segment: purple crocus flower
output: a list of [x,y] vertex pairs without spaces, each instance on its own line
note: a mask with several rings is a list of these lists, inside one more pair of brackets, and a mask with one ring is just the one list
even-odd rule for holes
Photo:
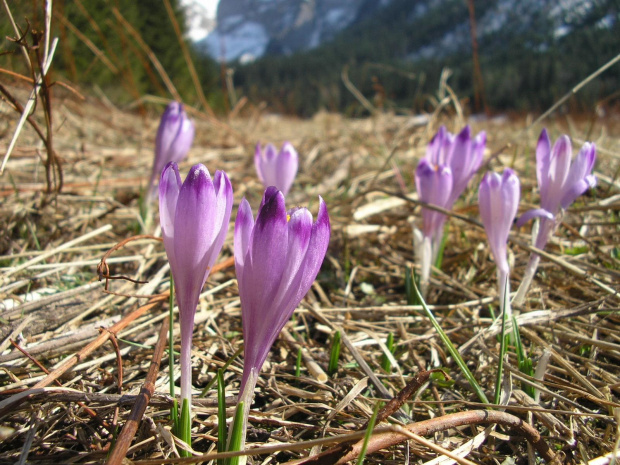
[[586,142],[571,165],[572,153],[572,145],[567,135],[560,136],[551,149],[551,142],[547,130],[543,129],[538,142],[536,152],[537,164],[537,177],[541,198],[541,207],[553,215],[557,215],[561,208],[565,209],[572,204],[574,200],[590,188],[596,186],[596,177],[591,174],[596,158],[596,151],[595,144]]
[[160,221],[164,245],[174,280],[180,317],[181,333],[181,400],[187,400],[191,406],[191,363],[190,359],[194,318],[201,290],[212,267],[223,245],[228,228],[233,202],[233,192],[231,184],[225,172],[218,170],[212,180],[206,167],[202,164],[194,165],[182,184],[176,162],[167,164],[162,173],[159,188]]
[[500,309],[510,318],[511,310],[510,303],[507,297],[510,293],[509,268],[507,257],[507,243],[510,230],[516,215],[520,198],[520,182],[516,174],[510,169],[505,169],[501,177],[496,173],[490,172],[485,175],[479,187],[479,208],[482,221],[498,271],[498,282],[500,301]]
[[167,163],[172,162],[179,163],[185,158],[193,142],[195,130],[193,121],[188,118],[181,103],[174,101],[169,104],[162,116],[156,137],[155,146],[155,156],[153,164],[152,174],[149,182],[148,199],[154,199],[156,193],[155,186],[155,182],[161,174],[164,167]]
[[234,242],[235,266],[241,302],[244,340],[244,367],[240,390],[240,400],[245,402],[246,418],[259,372],[276,338],[316,278],[326,253],[330,236],[330,222],[326,205],[320,196],[317,220],[313,223],[312,214],[305,208],[295,208],[287,212],[283,193],[274,187],[268,187],[265,192],[255,221],[250,206],[245,197],[241,202],[235,223]]
[[[466,126],[459,134],[454,135],[447,131],[446,127],[442,125],[427,147],[426,156],[419,162],[415,175],[416,186],[420,200],[427,203],[450,210],[469,182],[481,165],[486,142],[486,134],[482,132],[472,139],[470,126]],[[419,232],[415,233],[416,254],[419,258],[421,269],[420,279],[423,296],[426,292],[430,275],[431,263],[436,261],[441,243],[446,215],[427,208],[422,208],[423,227],[421,238]]]
[[[539,217],[540,221],[535,241],[535,246],[543,250],[559,223],[562,211],[569,207],[578,197],[596,185],[596,178],[592,173],[596,158],[596,148],[594,143],[586,142],[581,149],[572,163],[572,145],[567,135],[561,136],[552,147],[547,130],[543,128],[537,144],[536,153],[537,178],[541,200],[541,208],[528,211],[519,218],[517,225],[521,226],[532,218]],[[522,304],[538,266],[540,255],[532,254],[525,271],[523,279],[513,302],[518,305]]]
[[[453,183],[453,177],[451,169],[445,165],[433,165],[428,159],[424,158],[419,163],[416,169],[415,176],[416,187],[420,200],[427,203],[448,209],[450,208],[449,201]],[[431,238],[433,242],[441,239],[441,232],[446,219],[445,214],[426,208],[422,209],[423,226],[422,230],[425,237]]]
[[286,196],[292,185],[298,169],[298,156],[297,152],[289,142],[285,142],[279,153],[272,144],[268,144],[263,151],[259,143],[256,145],[254,161],[257,173],[259,178],[266,188],[270,186],[275,186]]
[[481,165],[486,144],[486,133],[482,131],[472,139],[470,125],[466,125],[457,136],[452,134],[442,125],[427,147],[426,160],[434,166],[445,166],[450,168],[453,178],[453,182],[446,205],[450,208],[460,196],[473,176]]

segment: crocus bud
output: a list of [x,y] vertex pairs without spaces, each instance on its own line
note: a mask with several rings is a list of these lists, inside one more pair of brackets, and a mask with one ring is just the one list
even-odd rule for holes
[[160,175],[163,169],[167,163],[172,162],[179,163],[186,157],[193,142],[195,130],[193,121],[188,118],[181,103],[177,102],[171,102],[166,109],[162,116],[156,137],[155,146],[155,155],[150,183],[149,184],[149,199],[153,198],[156,193],[154,186],[155,182]]
[[259,178],[266,188],[270,186],[274,186],[281,191],[285,197],[294,181],[298,168],[298,156],[297,152],[289,142],[285,142],[279,153],[272,144],[268,144],[263,151],[259,143],[256,145],[254,161],[257,173]]
[[[444,165],[433,165],[426,159],[422,159],[418,165],[415,175],[416,188],[421,201],[437,206],[449,209],[450,207],[448,203],[453,183],[453,177],[450,168]],[[424,236],[431,238],[440,237],[446,217],[444,214],[424,207],[422,210]]]
[[510,169],[506,169],[501,177],[496,173],[490,172],[485,175],[480,185],[479,192],[479,208],[481,217],[488,239],[491,251],[500,273],[507,276],[509,272],[507,257],[507,244],[509,233],[517,212],[520,196],[520,183],[516,174]]
[[176,290],[176,296],[179,308],[181,329],[181,399],[191,399],[191,345],[195,312],[203,285],[222,248],[226,235],[233,203],[233,192],[231,184],[225,172],[218,170],[212,180],[206,167],[202,164],[194,165],[182,184],[176,163],[168,163],[162,173],[159,188],[160,221],[164,245],[170,264]]
[[246,198],[241,201],[235,224],[234,243],[235,266],[241,302],[244,342],[244,368],[240,391],[249,408],[256,378],[251,374],[259,372],[274,341],[316,278],[326,253],[330,236],[330,221],[325,203],[320,196],[317,220],[313,223],[312,214],[305,208],[298,208],[287,212],[283,193],[270,186],[265,192],[255,221]]

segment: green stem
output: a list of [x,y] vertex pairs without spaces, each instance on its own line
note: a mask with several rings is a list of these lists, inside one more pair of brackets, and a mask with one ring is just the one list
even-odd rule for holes
[[169,305],[169,349],[168,347],[169,355],[169,383],[170,395],[173,400],[173,405],[171,408],[171,419],[173,423],[173,432],[177,435],[179,427],[178,406],[175,394],[174,373],[174,339],[173,324],[174,318],[173,314],[174,308],[174,280],[171,272],[169,280],[170,282]]
[[501,328],[500,351],[497,373],[495,390],[494,403],[499,406],[501,400],[502,382],[503,376],[504,360],[506,353],[507,347],[505,330],[507,317],[511,313],[510,309],[509,290],[509,278],[508,273],[500,273],[499,277],[500,293],[501,299],[500,303],[501,307]]

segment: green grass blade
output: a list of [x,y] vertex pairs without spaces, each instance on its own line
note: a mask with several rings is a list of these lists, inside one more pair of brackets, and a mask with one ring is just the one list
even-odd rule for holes
[[296,378],[299,378],[301,373],[302,352],[302,347],[298,349],[296,364],[295,374]]
[[414,279],[411,280],[416,297],[419,301],[445,346],[459,367],[461,371],[470,384],[473,389],[482,403],[489,403],[488,399],[456,348],[452,343],[447,335],[443,330],[422,297]]
[[[226,418],[226,411],[225,390],[223,370],[219,368],[217,372],[218,392],[218,439],[217,448],[218,452],[226,452],[226,439],[227,435]],[[218,465],[226,465],[226,459],[218,459],[217,461]]]
[[[390,353],[394,354],[394,336],[392,332],[390,332],[387,338],[386,345]],[[391,363],[389,358],[384,354],[382,359],[382,363],[381,365],[384,371],[385,371],[390,374],[391,368]]]
[[[240,347],[229,359],[222,367],[220,370],[225,371],[241,353],[243,351],[243,347]],[[217,375],[210,380],[210,381],[200,393],[199,397],[204,397],[210,390],[217,380]]]
[[361,450],[357,461],[357,465],[362,465],[364,461],[369,441],[371,436],[374,429],[375,424],[377,415],[380,408],[381,402],[378,402],[375,407],[372,415],[368,423]]
[[330,357],[328,368],[328,372],[330,376],[337,372],[338,368],[338,364],[340,352],[341,340],[341,336],[339,331],[336,331],[333,338]]
[[[229,448],[229,451],[239,451],[241,447],[243,435],[245,434],[243,427],[244,406],[244,402],[239,402],[237,406],[233,423],[231,436]],[[239,456],[228,459],[228,465],[239,465]]]
[[[190,407],[188,399],[183,399],[182,404],[180,421],[179,430],[179,438],[191,447],[191,424]],[[179,452],[182,457],[189,457],[192,455],[187,451],[181,449]]]

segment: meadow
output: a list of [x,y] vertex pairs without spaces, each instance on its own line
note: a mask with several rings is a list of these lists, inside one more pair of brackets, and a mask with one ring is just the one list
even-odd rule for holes
[[[468,116],[464,103],[443,82],[432,99],[433,112],[415,116],[376,111],[368,118],[350,119],[335,113],[320,112],[308,120],[271,114],[253,101],[224,117],[187,105],[197,131],[189,156],[179,164],[183,178],[196,162],[227,173],[235,190],[231,222],[224,246],[201,294],[193,332],[192,367],[193,404],[192,451],[179,459],[181,445],[171,432],[169,384],[179,378],[178,366],[171,373],[167,348],[170,269],[162,241],[157,203],[148,204],[143,195],[150,175],[159,117],[170,98],[143,97],[141,109],[115,104],[103,94],[56,86],[39,100],[16,142],[0,180],[0,463],[204,463],[231,456],[217,454],[218,432],[217,369],[223,369],[227,412],[231,419],[239,392],[243,344],[240,302],[233,257],[233,223],[242,197],[256,208],[265,190],[254,169],[254,145],[290,141],[299,153],[300,170],[287,198],[287,206],[307,206],[316,217],[319,195],[325,200],[332,224],[328,252],[315,282],[276,341],[260,374],[249,418],[247,452],[252,463],[331,464],[350,462],[439,464],[504,463],[611,464],[619,446],[620,345],[618,284],[620,275],[620,124],[615,111],[570,114],[560,107],[547,115]],[[540,265],[524,303],[512,306],[519,338],[502,341],[496,271],[478,209],[478,186],[485,172],[513,168],[522,181],[519,215],[541,203],[536,177],[536,144],[543,126],[554,139],[568,133],[576,153],[586,140],[597,144],[596,184],[568,209],[541,257]],[[415,190],[414,171],[440,125],[455,133],[469,123],[473,133],[487,131],[483,165],[448,215],[442,260],[432,268],[425,303],[416,295],[413,282],[418,271],[411,225],[421,225],[421,204]],[[21,116],[14,102],[27,102],[33,85],[18,78],[5,84],[0,110],[0,155],[4,158]],[[508,246],[511,289],[517,290],[533,248],[531,223],[511,230]],[[501,359],[501,404],[483,402],[435,327],[431,312],[488,399],[493,399]],[[173,351],[179,351],[178,310],[173,307]],[[109,454],[122,443],[126,447],[122,462]],[[49,125],[53,114],[53,142],[45,130]]]

